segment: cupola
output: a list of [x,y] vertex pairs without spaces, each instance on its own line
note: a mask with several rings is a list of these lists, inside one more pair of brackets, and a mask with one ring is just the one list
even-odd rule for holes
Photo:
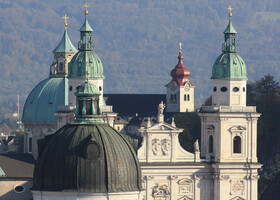
[[180,86],[184,86],[185,83],[189,81],[188,78],[190,76],[190,72],[185,66],[183,63],[182,49],[181,45],[182,45],[180,42],[180,47],[178,59],[178,63],[175,67],[171,72],[172,80],[175,84],[176,85]]
[[231,7],[227,8],[230,10],[229,15],[229,22],[227,27],[224,32],[224,39],[225,41],[222,46],[222,52],[223,52],[216,60],[213,66],[212,71],[212,75],[211,79],[247,79],[247,74],[245,62],[239,54],[237,54],[236,41],[236,33],[237,33],[232,24],[231,17],[232,17],[232,13],[231,12],[232,8]]

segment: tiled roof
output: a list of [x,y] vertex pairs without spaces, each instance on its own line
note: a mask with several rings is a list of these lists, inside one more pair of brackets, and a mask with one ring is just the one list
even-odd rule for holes
[[20,178],[18,177],[25,178],[31,178],[33,177],[33,173],[35,162],[35,161],[32,155],[30,154],[0,154],[0,167],[5,174],[5,177],[12,178]]

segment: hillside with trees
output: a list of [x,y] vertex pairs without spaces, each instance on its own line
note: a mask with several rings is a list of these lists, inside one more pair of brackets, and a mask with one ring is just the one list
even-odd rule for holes
[[[88,18],[91,25],[94,30],[93,34],[95,45],[95,50],[101,57],[104,67],[105,81],[104,89],[106,93],[165,93],[165,86],[171,79],[169,72],[177,64],[178,46],[179,41],[183,43],[183,49],[184,63],[191,72],[190,80],[196,85],[196,104],[198,108],[210,93],[210,78],[212,65],[221,52],[221,45],[223,41],[223,32],[228,23],[227,10],[229,3],[222,0],[177,0],[173,1],[161,0],[150,1],[146,0],[139,1],[125,0],[118,1],[106,0],[87,1],[90,5]],[[0,109],[1,115],[15,111],[17,93],[21,94],[21,106],[28,94],[37,83],[48,76],[49,66],[52,62],[52,51],[59,42],[63,32],[63,21],[62,16],[66,13],[69,17],[68,32],[73,44],[77,45],[79,38],[79,29],[83,22],[84,18],[82,5],[85,1],[24,0],[0,0],[0,66],[1,72],[0,85]],[[237,43],[238,51],[245,61],[247,66],[249,80],[255,80],[268,73],[274,74],[276,79],[279,80],[280,69],[278,55],[280,44],[280,12],[280,5],[277,0],[266,1],[258,0],[247,0],[245,1],[232,2],[233,12],[233,24],[237,32]]]

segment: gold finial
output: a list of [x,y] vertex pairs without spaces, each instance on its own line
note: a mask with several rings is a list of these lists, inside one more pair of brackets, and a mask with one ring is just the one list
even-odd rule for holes
[[182,53],[182,43],[180,41],[179,46],[179,52]]
[[87,69],[86,74],[87,80],[88,82],[88,77],[90,73]]
[[88,10],[87,9],[89,6],[86,2],[85,5],[82,6],[85,7],[85,13],[84,11],[85,15],[88,15]]
[[232,17],[232,13],[231,12],[233,9],[231,6],[230,4],[229,8],[226,9],[229,10],[229,14],[228,15],[230,19]]
[[65,19],[64,27],[67,28],[68,24],[67,23],[67,19],[70,17],[67,17],[66,13],[64,17],[61,18]]

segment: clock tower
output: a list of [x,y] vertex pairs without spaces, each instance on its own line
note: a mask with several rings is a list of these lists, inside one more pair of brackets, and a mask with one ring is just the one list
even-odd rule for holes
[[195,85],[190,82],[188,78],[190,76],[190,72],[185,66],[183,63],[182,48],[182,44],[180,43],[180,47],[178,59],[178,63],[175,67],[171,72],[172,79],[166,86],[165,84],[166,90],[166,103],[167,105],[166,112],[193,112],[194,110],[194,91]]

